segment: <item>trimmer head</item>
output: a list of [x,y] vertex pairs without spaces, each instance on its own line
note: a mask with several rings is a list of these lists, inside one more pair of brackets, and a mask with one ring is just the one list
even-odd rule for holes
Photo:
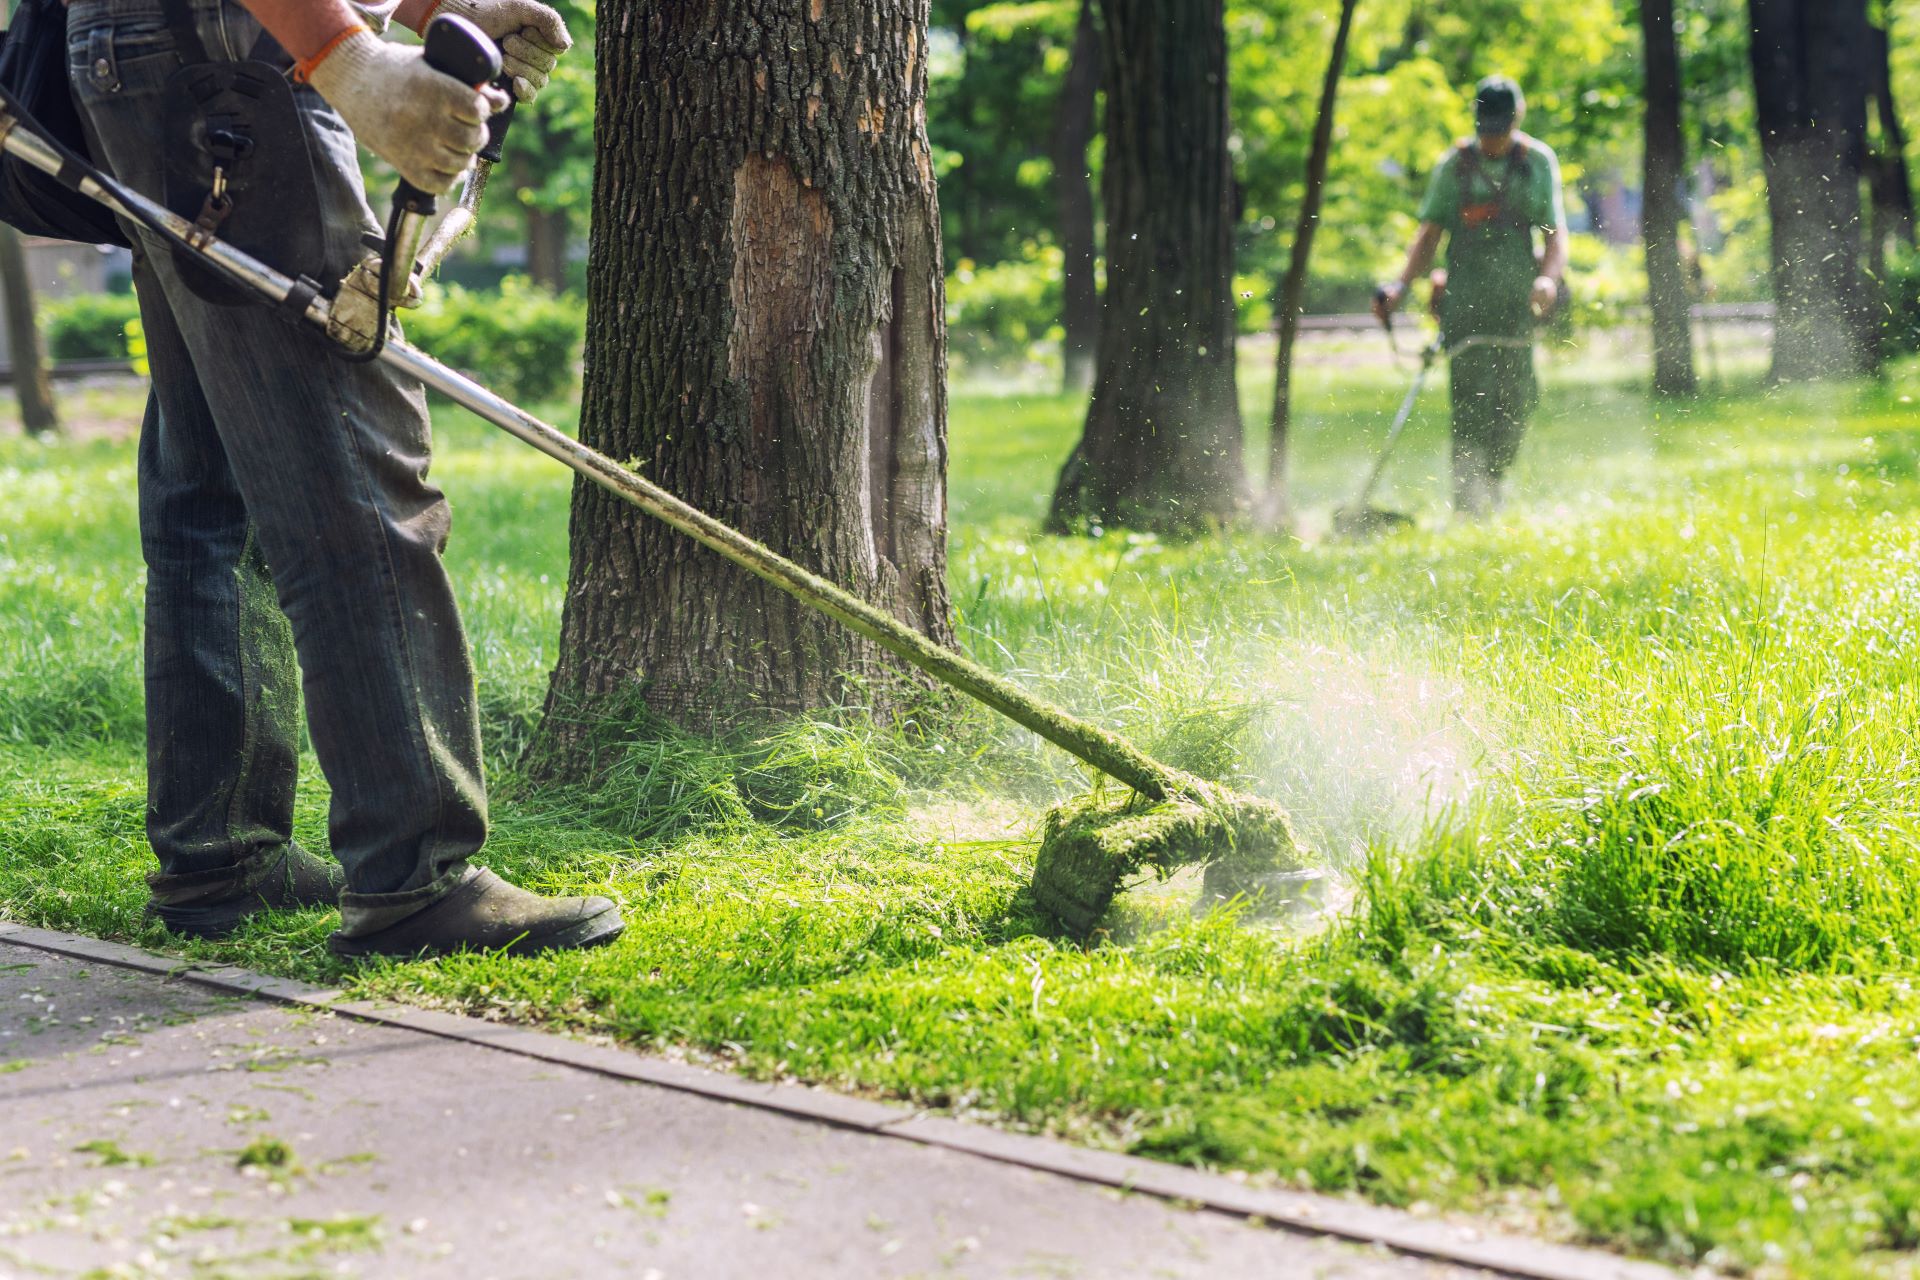
[[1188,778],[1191,793],[1156,802],[1132,793],[1101,792],[1056,806],[1046,817],[1032,881],[1034,903],[1072,937],[1084,940],[1093,936],[1124,880],[1148,870],[1164,878],[1185,866],[1205,866],[1208,893],[1218,897],[1268,892],[1274,876],[1306,870],[1308,855],[1283,808],[1272,802]]
[[1416,523],[1413,517],[1405,513],[1369,506],[1339,509],[1333,515],[1333,532],[1336,537],[1348,540],[1363,540],[1411,529]]

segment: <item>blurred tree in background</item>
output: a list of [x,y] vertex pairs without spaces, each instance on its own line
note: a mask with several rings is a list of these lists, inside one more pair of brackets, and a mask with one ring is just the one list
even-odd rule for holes
[[1311,253],[1322,217],[1339,93],[1359,0],[1343,0],[1321,88],[1304,183],[1287,264],[1276,291],[1275,316],[1276,351],[1273,406],[1270,415],[1266,488],[1256,512],[1257,523],[1269,530],[1290,529],[1294,515],[1286,471],[1291,420],[1293,356],[1312,264]]
[[1236,377],[1233,271],[1237,197],[1232,162],[1228,62],[1222,0],[1099,0],[1107,149],[1103,191],[1108,220],[1109,275],[1102,313],[1100,351],[1083,435],[1060,472],[1046,525],[1055,532],[1079,532],[1111,525],[1190,533],[1237,516],[1246,487]]
[[1879,279],[1884,274],[1890,253],[1911,252],[1915,245],[1916,223],[1907,134],[1899,109],[1904,98],[1898,91],[1892,62],[1896,36],[1911,36],[1916,28],[1914,16],[1900,27],[1900,6],[1892,3],[1875,4],[1868,34],[1867,69],[1870,106],[1868,172],[1872,205],[1868,245],[1870,274]]
[[1672,397],[1691,396],[1697,390],[1690,313],[1691,291],[1680,227],[1686,216],[1683,197],[1686,154],[1683,136],[1684,100],[1673,0],[1640,0],[1645,75],[1643,221],[1655,363],[1653,384],[1656,394]]
[[932,7],[934,46],[928,106],[928,132],[935,151],[949,261],[996,262],[1018,257],[1026,244],[1038,240],[1055,241],[1052,165],[1048,146],[1055,105],[1070,66],[1080,7],[1076,0],[1036,0],[1032,3],[979,3],[975,0],[936,0]]
[[512,202],[496,201],[517,224],[524,251],[525,271],[534,283],[559,292],[573,285],[569,266],[586,239],[594,156],[594,48],[596,40],[595,0],[549,0],[561,10],[576,43],[576,53],[560,61],[547,88],[531,106],[518,108],[505,150],[503,171],[492,180],[512,193]]
[[1878,364],[1877,313],[1864,274],[1865,223],[1861,192],[1866,171],[1869,29],[1866,0],[1750,0],[1751,52],[1760,140],[1767,171],[1776,318],[1773,372],[1776,379],[1791,380],[1870,371]]
[[1056,226],[1062,254],[1062,301],[1061,310],[1063,385],[1067,391],[1091,390],[1100,321],[1099,289],[1096,272],[1098,252],[1098,218],[1088,151],[1097,130],[1099,90],[1102,78],[1102,55],[1099,43],[1096,0],[1082,0],[1068,64],[1055,105],[1050,143]]

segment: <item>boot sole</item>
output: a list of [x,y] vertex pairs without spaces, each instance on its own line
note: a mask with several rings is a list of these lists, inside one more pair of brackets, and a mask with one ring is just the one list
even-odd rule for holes
[[411,949],[383,948],[378,944],[378,935],[366,938],[343,938],[337,933],[328,938],[328,947],[336,956],[349,959],[384,957],[403,959],[449,955],[477,950],[489,954],[524,956],[550,951],[591,949],[609,944],[624,933],[625,927],[617,907],[611,907],[563,929],[536,935],[523,935],[498,948],[475,948],[464,942],[445,944],[425,944]]
[[159,921],[169,932],[184,937],[199,939],[220,939],[235,933],[248,918],[267,909],[256,903],[211,909],[204,914],[199,912],[184,913],[177,909],[148,905],[146,917]]

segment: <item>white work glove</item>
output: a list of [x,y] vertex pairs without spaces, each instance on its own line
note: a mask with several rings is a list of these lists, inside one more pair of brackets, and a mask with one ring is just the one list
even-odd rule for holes
[[[333,340],[351,351],[364,352],[371,349],[378,333],[380,312],[379,301],[380,259],[371,257],[362,260],[342,281],[331,306],[328,333]],[[416,274],[410,279],[407,294],[397,305],[404,308],[414,308],[421,305],[423,298],[420,277]],[[391,336],[398,337],[397,329]]]
[[388,43],[364,28],[337,43],[315,64],[304,67],[305,78],[343,118],[358,140],[417,188],[436,195],[448,191],[487,140],[485,124],[492,113],[507,107],[507,95],[490,87],[476,89],[428,67],[422,50]]
[[509,77],[515,98],[522,104],[530,104],[547,84],[559,58],[573,46],[562,16],[554,9],[536,0],[443,0],[428,11],[430,18],[451,13],[471,20],[502,48],[504,74]]
[[1535,279],[1531,288],[1531,304],[1536,317],[1544,318],[1551,313],[1560,296],[1559,284],[1554,278],[1543,274]]

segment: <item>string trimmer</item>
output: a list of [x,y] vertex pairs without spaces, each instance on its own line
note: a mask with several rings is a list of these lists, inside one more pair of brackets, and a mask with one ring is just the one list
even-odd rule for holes
[[[1362,486],[1351,504],[1336,510],[1333,517],[1333,533],[1343,539],[1362,539],[1414,526],[1415,520],[1410,514],[1371,506],[1371,501],[1386,468],[1394,454],[1434,368],[1442,354],[1454,354],[1484,346],[1530,348],[1529,339],[1480,335],[1472,336],[1455,343],[1449,343],[1442,328],[1418,353],[1418,369]],[[1391,311],[1387,311],[1381,320],[1396,358],[1402,353],[1394,330]]]
[[[1263,885],[1275,874],[1303,870],[1306,857],[1284,810],[1271,801],[1234,792],[1158,762],[1131,742],[1082,720],[913,630],[874,606],[705,514],[636,472],[571,438],[401,340],[380,343],[375,357],[866,638],[936,679],[993,709],[1130,788],[1132,795],[1094,794],[1054,808],[1046,817],[1032,886],[1036,904],[1070,933],[1083,938],[1094,930],[1124,879],[1149,868],[1163,875],[1183,866],[1206,865],[1209,888],[1218,893]],[[333,302],[327,289],[311,279],[290,277],[213,237],[52,142],[12,98],[0,90],[0,145],[12,156],[184,248],[318,335],[328,335]],[[461,54],[433,65],[475,67],[474,48],[459,49],[456,35],[484,42],[476,27],[449,33],[442,17],[429,32],[429,48]],[[498,52],[485,45],[491,70],[462,72],[474,84],[499,74]],[[388,255],[412,237],[396,233],[388,237]],[[414,264],[388,265],[388,282]],[[389,229],[403,230],[397,215]]]
[[[1371,499],[1410,419],[1425,385],[1444,347],[1444,338],[1438,335],[1420,351],[1417,372],[1359,493],[1350,505],[1336,510],[1333,519],[1334,534],[1342,538],[1363,538],[1412,526],[1416,521],[1407,513],[1371,507]],[[1385,311],[1381,321],[1396,358],[1401,354],[1393,328],[1392,311]]]

